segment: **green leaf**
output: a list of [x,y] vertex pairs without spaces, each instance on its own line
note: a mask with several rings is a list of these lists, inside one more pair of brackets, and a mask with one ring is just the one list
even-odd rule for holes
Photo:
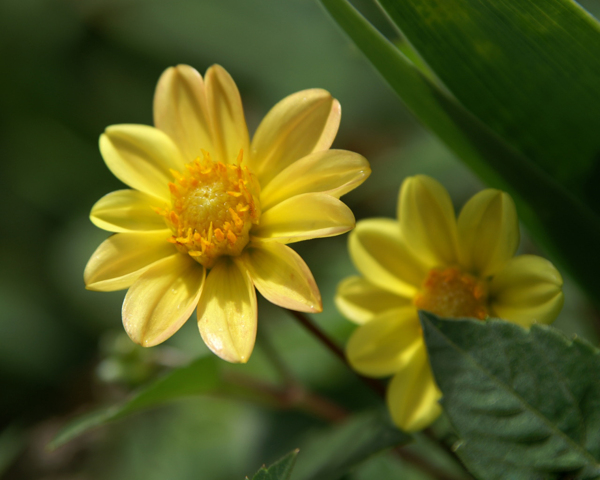
[[263,466],[252,478],[252,480],[289,480],[299,450],[297,448],[267,468]]
[[293,476],[293,480],[334,480],[339,478],[356,466],[371,456],[384,450],[411,442],[412,437],[391,425],[387,416],[380,413],[369,413],[356,416],[352,418],[344,424],[327,430],[311,438],[300,448],[301,454]]
[[[424,60],[461,104],[495,132],[565,186],[572,182],[587,183],[590,170],[597,163],[600,150],[600,88],[600,24],[572,0],[513,0],[493,1],[471,0],[377,0]],[[589,202],[584,193],[593,193],[597,208],[600,198],[594,191],[572,191]],[[594,183],[598,182],[598,170]]]
[[577,478],[595,479],[600,477],[600,350],[579,339],[569,340],[557,330],[547,326],[533,325],[529,331],[515,324],[494,320],[486,321],[442,319],[426,312],[419,312],[432,368],[437,382],[443,394],[442,406],[462,439],[457,453],[473,473],[482,479],[541,480],[560,479],[566,472],[577,472]]
[[213,356],[208,356],[196,360],[187,366],[173,370],[153,383],[137,392],[123,403],[94,411],[75,419],[62,428],[50,444],[49,448],[53,449],[69,441],[90,429],[139,411],[146,409],[183,397],[207,393],[215,390],[221,383],[218,371],[217,359]]
[[[376,30],[345,0],[322,0],[323,5],[422,123],[434,133],[488,185],[509,192],[515,200],[521,218],[537,238],[563,267],[576,277],[594,298],[600,298],[600,278],[595,272],[600,271],[600,256],[591,254],[600,242],[600,218],[581,200],[571,182],[563,178],[554,178],[530,158],[534,149],[520,151],[499,137],[497,124],[486,125],[478,119],[445,89],[428,78],[391,43]],[[443,9],[448,17],[464,15],[463,10],[456,10],[454,14]],[[405,21],[417,22],[426,21],[413,16]],[[514,129],[524,128],[521,121],[513,125]],[[502,2],[485,2],[486,5]],[[469,78],[463,78],[464,83],[468,83]],[[530,130],[525,127],[524,136]],[[466,96],[469,89],[464,88]],[[468,77],[465,71],[462,77]]]

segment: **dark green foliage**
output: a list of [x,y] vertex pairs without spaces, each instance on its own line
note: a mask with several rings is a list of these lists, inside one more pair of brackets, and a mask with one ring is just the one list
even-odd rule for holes
[[371,413],[352,417],[342,425],[334,427],[314,436],[304,445],[300,447],[301,454],[297,467],[294,473],[293,480],[334,480],[340,478],[360,463],[366,460],[373,455],[387,449],[412,442],[411,436],[399,430],[390,423],[388,416],[380,413]]
[[129,399],[123,403],[100,409],[77,418],[65,426],[52,441],[49,448],[55,448],[69,441],[88,430],[108,422],[142,410],[168,402],[179,398],[206,393],[213,391],[220,385],[220,378],[218,374],[218,360],[213,355],[196,360],[186,367],[175,369],[146,387],[140,390]]

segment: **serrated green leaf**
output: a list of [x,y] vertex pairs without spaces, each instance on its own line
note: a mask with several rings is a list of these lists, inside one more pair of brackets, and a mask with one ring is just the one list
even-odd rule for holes
[[313,436],[305,444],[300,447],[301,454],[292,477],[293,480],[333,480],[338,479],[360,463],[375,454],[392,447],[410,443],[412,437],[393,426],[385,415],[377,412],[355,416],[342,425],[332,428]]
[[473,473],[482,479],[541,480],[560,479],[567,472],[579,472],[577,478],[593,479],[600,477],[600,350],[579,339],[569,340],[557,330],[547,326],[533,325],[529,331],[517,325],[497,320],[486,321],[443,319],[426,312],[419,312],[432,368],[437,382],[443,394],[442,405],[463,441],[456,452]]
[[201,394],[213,391],[221,384],[218,372],[218,366],[215,356],[201,357],[187,366],[175,369],[168,373],[151,384],[140,390],[123,403],[91,412],[75,419],[62,428],[49,445],[52,450],[92,428],[137,412],[146,409],[177,399],[188,396]]
[[271,465],[267,468],[263,466],[252,478],[252,480],[289,480],[293,468],[296,460],[296,456],[300,450],[296,449]]
[[[447,91],[429,79],[392,44],[377,31],[345,0],[321,0],[324,6],[420,121],[434,133],[488,185],[509,192],[515,200],[521,218],[530,230],[562,266],[568,270],[594,298],[600,298],[600,278],[594,273],[600,270],[600,256],[590,254],[600,242],[600,217],[591,210],[575,192],[572,182],[560,183],[530,158],[531,151],[522,152],[498,136],[490,127],[476,118]],[[525,128],[521,122],[513,128]],[[453,13],[460,17],[461,11]],[[414,18],[406,21],[420,21]]]

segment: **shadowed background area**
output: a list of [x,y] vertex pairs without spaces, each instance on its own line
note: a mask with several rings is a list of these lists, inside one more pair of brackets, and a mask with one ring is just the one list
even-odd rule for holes
[[[430,174],[447,186],[458,208],[483,185],[443,146],[414,121],[389,88],[314,1],[178,0],[4,0],[0,5],[0,159],[0,191],[3,198],[0,287],[0,478],[21,479],[240,479],[299,445],[304,435],[324,427],[323,421],[280,405],[274,410],[249,397],[242,401],[234,396],[193,398],[121,421],[88,434],[51,453],[44,446],[67,419],[100,404],[116,401],[164,369],[207,354],[193,318],[165,345],[147,351],[133,345],[123,333],[119,309],[125,292],[101,293],[85,291],[82,276],[87,259],[108,234],[94,227],[88,219],[90,208],[100,196],[123,187],[103,163],[96,142],[106,126],[118,123],[152,124],[152,96],[158,78],[166,67],[185,62],[203,73],[213,62],[223,65],[238,83],[251,133],[274,103],[299,90],[316,87],[327,89],[342,103],[342,122],[334,147],[355,151],[369,158],[374,173],[364,185],[343,198],[358,218],[395,215],[398,188],[403,178],[414,173]],[[265,344],[273,346],[300,381],[352,411],[380,403],[339,362],[280,309],[259,300],[259,340],[249,364],[226,368],[267,380],[276,378]],[[338,281],[355,272],[347,253],[345,236],[294,244],[312,270],[323,296],[324,312],[313,319],[342,344],[353,327],[337,313],[332,301]],[[598,333],[589,326],[593,313],[575,286],[566,278],[566,304],[556,326],[594,341]],[[392,457],[381,457],[352,472],[351,479],[426,478]],[[366,0],[354,3],[392,40],[397,35],[377,8]],[[524,231],[521,252],[537,252]],[[600,2],[588,0],[583,6],[597,14]]]

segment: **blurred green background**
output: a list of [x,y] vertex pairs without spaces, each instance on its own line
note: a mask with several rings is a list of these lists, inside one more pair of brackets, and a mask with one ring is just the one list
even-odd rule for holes
[[[405,176],[417,173],[431,174],[448,188],[458,208],[483,185],[410,117],[393,93],[314,0],[210,0],[3,0],[0,4],[0,138],[2,217],[0,288],[0,479],[240,479],[303,443],[304,437],[327,427],[324,422],[298,411],[274,410],[254,401],[227,396],[192,398],[139,415],[92,432],[51,453],[44,446],[69,418],[105,403],[113,402],[166,368],[208,354],[193,319],[163,346],[146,351],[134,346],[121,331],[120,306],[125,292],[101,293],[85,291],[82,276],[87,259],[107,234],[89,223],[88,212],[98,197],[123,187],[105,166],[97,148],[97,138],[106,126],[118,123],[152,124],[152,92],[161,72],[169,66],[187,62],[203,73],[212,63],[220,63],[231,73],[240,88],[251,133],[274,103],[297,90],[316,87],[328,89],[343,105],[342,126],[333,147],[357,151],[370,159],[374,173],[362,187],[344,197],[358,219],[373,216],[394,216],[399,185]],[[262,300],[259,305],[259,330],[280,353],[288,367],[310,389],[335,400],[348,410],[357,411],[379,405],[379,400],[284,312]],[[354,271],[346,250],[346,235],[293,245],[310,266],[323,294],[324,312],[313,319],[342,344],[354,327],[336,312],[332,299],[338,282]],[[597,315],[567,277],[565,307],[556,326],[597,342]],[[358,468],[348,478],[359,480],[390,478],[427,478],[410,471],[399,459],[383,455]],[[248,365],[225,368],[267,380],[276,378],[260,339]],[[366,0],[354,3],[391,39],[397,35],[374,5]],[[522,252],[538,252],[523,231]],[[590,0],[582,4],[597,15],[600,1]]]

